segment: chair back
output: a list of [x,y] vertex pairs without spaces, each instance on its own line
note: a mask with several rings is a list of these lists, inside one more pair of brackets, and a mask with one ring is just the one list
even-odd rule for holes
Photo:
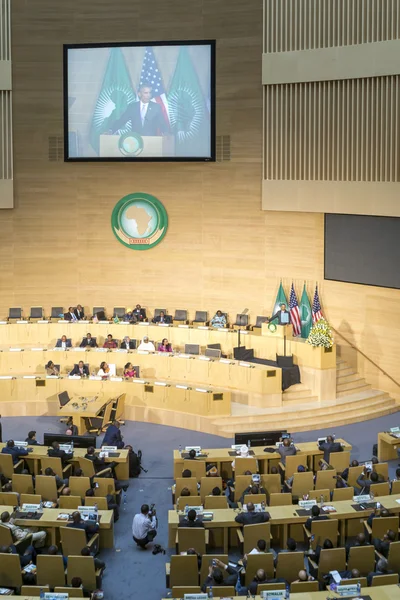
[[58,585],[65,585],[66,581],[65,570],[63,559],[63,556],[59,555],[51,556],[53,555],[38,555],[36,561],[37,571],[36,578],[38,587],[48,584],[52,588]]
[[388,463],[378,463],[374,465],[373,464],[373,469],[378,475],[382,476],[385,481],[387,481],[389,477],[388,468]]
[[116,496],[115,483],[113,477],[96,477],[93,479],[94,483],[98,483],[98,487],[95,488],[95,497],[105,497],[109,494]]
[[399,583],[399,574],[395,573],[394,574],[380,575],[375,575],[372,579],[371,587],[383,586],[388,585],[395,585]]
[[163,312],[166,316],[167,314],[167,310],[165,309],[158,309],[156,308],[154,312],[154,318],[158,317],[159,315],[160,317],[160,313]]
[[350,585],[360,583],[361,588],[367,587],[367,578],[365,577],[360,577],[358,578],[354,578],[346,579],[345,582],[346,585]]
[[286,457],[285,462],[285,479],[287,479],[296,473],[297,473],[298,466],[306,464],[305,463],[305,459],[304,455],[303,455],[297,454],[299,455],[288,456]]
[[195,317],[194,322],[205,323],[208,319],[208,312],[206,311],[197,311],[196,309],[195,313]]
[[[230,598],[234,597],[236,593],[235,588],[234,586],[218,586],[214,587],[214,593],[218,593],[220,598]],[[207,595],[209,591],[211,586],[207,586]]]
[[69,479],[69,487],[71,490],[71,494],[77,496],[84,498],[87,490],[91,488],[90,480],[89,476],[76,477],[72,476]]
[[57,457],[41,457],[40,461],[41,463],[41,468],[42,474],[44,474],[46,469],[46,468],[50,467],[54,472],[57,475],[61,478],[64,478],[61,458]]
[[15,492],[0,492],[0,505],[5,506],[14,506],[12,507],[18,506],[19,501],[18,494]]
[[245,585],[248,586],[253,580],[256,573],[258,569],[263,569],[266,573],[268,578],[270,579],[274,577],[274,559],[272,553],[262,553],[258,554],[248,554],[247,561],[245,577]]
[[206,554],[206,532],[204,528],[191,528],[193,527],[183,528],[177,528],[178,538],[178,552],[184,552],[191,548],[195,548],[198,553],[202,555]]
[[317,581],[307,581],[305,582],[292,582],[290,586],[290,592],[293,593],[301,593],[319,591],[319,582]]
[[220,495],[222,496],[206,496],[204,502],[204,508],[207,510],[219,509],[223,509],[228,508],[228,504],[227,499],[225,495]]
[[382,539],[387,530],[393,530],[396,535],[396,539],[398,539],[399,516],[391,516],[387,517],[374,518],[372,522],[372,538]]
[[374,497],[382,496],[386,496],[390,494],[390,486],[389,482],[381,482],[383,483],[378,483],[370,485],[370,491],[376,496]]
[[235,502],[238,502],[244,491],[251,485],[252,479],[251,475],[237,475],[235,478],[235,483],[234,496]]
[[222,491],[223,490],[222,485],[222,477],[202,477],[200,484],[200,495],[203,503],[206,496],[210,495],[215,487],[217,487]]
[[350,451],[344,451],[340,452],[330,453],[329,463],[338,473],[342,473],[349,466],[350,462]]
[[279,553],[277,562],[276,571],[276,578],[282,578],[290,583],[298,579],[298,574],[300,570],[304,569],[304,552],[289,552],[287,553]]
[[349,486],[355,487],[357,484],[357,479],[359,478],[363,471],[364,468],[362,465],[355,467],[349,467],[349,472],[347,481]]
[[258,584],[257,589],[257,595],[262,595],[260,594],[264,591],[285,590],[286,588],[286,584],[284,583],[265,583],[263,584]]
[[37,475],[35,479],[35,490],[36,494],[40,494],[43,500],[50,501],[57,501],[57,489],[55,477],[41,475]]
[[50,589],[49,585],[36,585],[38,586],[30,585],[23,585],[21,588],[21,595],[33,597],[40,597],[40,594],[43,589],[44,594],[45,593],[49,593]]
[[[22,585],[22,578],[20,562],[20,558],[18,554],[2,554],[0,562],[0,587],[13,588],[20,588]],[[11,541],[7,544],[10,545]]]
[[331,491],[336,488],[336,484],[337,478],[336,480],[337,473],[336,469],[330,469],[322,471],[317,471],[315,485],[315,490],[328,489]]
[[392,482],[391,493],[392,494],[400,494],[400,480],[395,480]]
[[61,495],[58,500],[59,508],[66,509],[77,509],[81,504],[82,500],[80,496],[63,496]]
[[80,556],[81,551],[83,547],[87,546],[87,539],[86,532],[82,529],[73,528],[67,527],[60,527],[60,533],[62,549],[63,555],[68,557],[72,555],[76,556]]
[[42,498],[40,494],[21,494],[20,497],[20,505],[25,504],[39,504],[42,500]]
[[52,307],[51,310],[51,314],[50,318],[53,319],[59,319],[61,314],[63,315],[64,313],[64,308],[62,307]]
[[34,488],[32,475],[12,474],[12,487],[13,491],[22,494],[34,494]]
[[[187,469],[191,470],[192,476],[196,478],[199,483],[202,478],[206,477],[206,464],[204,461],[196,460],[184,460],[183,465],[182,472]],[[180,477],[181,473],[177,476]]]
[[197,484],[197,480],[194,476],[190,478],[177,478],[176,480],[175,497],[180,497],[182,489],[186,488],[189,489],[192,496],[198,496]]
[[291,505],[292,503],[292,494],[290,493],[274,493],[269,495],[269,505],[272,506],[282,506]]
[[42,319],[43,317],[43,308],[41,307],[31,307],[30,312],[30,319]]
[[327,520],[316,520],[312,521],[311,528],[311,533],[315,536],[314,540],[311,544],[313,549],[315,550],[317,543],[318,539],[322,540],[329,539],[331,540],[334,547],[337,548],[338,534],[338,519],[329,519]]
[[116,402],[115,413],[115,420],[119,421],[123,420],[125,405],[126,397],[126,393],[124,393],[119,395]]
[[182,597],[183,599],[185,594],[200,594],[202,589],[198,586],[174,586],[172,589],[171,593],[171,597],[181,599]]
[[245,458],[237,457],[239,458],[235,458],[235,477],[242,475],[247,471],[249,471],[253,474],[258,473],[258,463],[257,459],[251,457]]
[[94,556],[69,556],[68,560],[67,579],[69,586],[74,577],[81,577],[83,587],[91,591],[95,590],[97,588],[96,581],[96,575],[94,561]]
[[14,473],[14,466],[12,458],[12,456],[8,454],[4,454],[0,452],[0,472],[2,472],[8,479],[12,479],[12,477]]
[[319,502],[322,495],[324,503],[325,502],[330,502],[330,490],[328,489],[316,489],[314,490],[310,490],[309,494],[309,498],[311,499],[315,499]]
[[262,474],[261,477],[261,482],[262,486],[267,492],[267,494],[277,493],[281,493],[281,478],[279,474]]
[[249,323],[249,317],[247,314],[243,314],[237,313],[236,318],[234,325],[241,327],[247,327]]
[[125,307],[114,307],[113,312],[113,317],[123,318],[126,313],[126,311]]
[[11,307],[13,308],[9,308],[9,319],[21,319],[22,317],[22,308],[18,307]]
[[322,549],[320,555],[318,570],[318,579],[323,582],[323,576],[333,570],[342,571],[346,571],[346,552],[345,548],[336,548],[332,549]]
[[260,315],[257,315],[256,318],[256,323],[254,327],[256,328],[260,328],[262,327],[262,323],[264,323],[268,322],[268,317]]
[[7,547],[13,544],[14,544],[12,536],[11,531],[7,526],[3,525],[0,524],[0,546],[7,546]]
[[354,569],[357,569],[361,575],[368,575],[368,573],[374,571],[375,563],[375,551],[374,546],[370,545],[371,546],[355,546],[351,547],[349,551],[348,564],[348,570],[351,571]]
[[176,309],[175,312],[175,316],[174,314],[173,320],[180,321],[186,321],[187,319],[187,310]]
[[267,499],[266,494],[246,494],[244,497],[244,504],[248,504],[246,503],[251,502],[254,504],[259,504],[263,502],[266,503]]
[[335,488],[333,491],[332,501],[352,500],[354,495],[355,495],[353,487],[348,487],[344,488]]
[[313,489],[314,485],[314,475],[312,471],[300,473],[295,473],[293,477],[292,492],[293,496],[301,497],[304,495],[309,493],[309,491]]
[[90,477],[88,478],[94,477],[96,473],[95,470],[94,465],[92,461],[86,458],[82,457],[78,457],[79,466],[85,474],[85,476]]
[[84,498],[84,505],[87,506],[93,506],[97,505],[98,509],[101,510],[108,510],[107,498],[103,497],[93,497],[89,496]]
[[104,307],[93,307],[93,316],[96,316],[98,312],[99,313],[104,313],[105,311]]
[[58,586],[54,588],[54,592],[57,593],[68,594],[70,598],[71,597],[78,598],[84,597],[83,589],[81,588],[73,588],[65,586]]
[[396,541],[398,542],[391,542],[389,547],[388,562],[390,570],[397,571],[395,572],[400,572],[400,541]]
[[196,555],[171,555],[170,569],[169,586],[172,588],[176,586],[196,586],[199,584],[198,559]]
[[200,583],[202,584],[206,579],[208,575],[209,568],[212,563],[212,559],[219,559],[223,564],[228,564],[229,559],[227,554],[210,553],[203,557],[201,565],[200,574]]
[[252,549],[256,547],[258,540],[263,539],[266,541],[267,548],[271,547],[270,546],[271,528],[270,522],[266,523],[246,525],[243,527],[244,545],[244,553],[249,553]]
[[201,501],[199,496],[181,496],[177,498],[176,499],[176,503],[180,509],[181,511],[186,505],[189,506],[198,506],[200,505]]

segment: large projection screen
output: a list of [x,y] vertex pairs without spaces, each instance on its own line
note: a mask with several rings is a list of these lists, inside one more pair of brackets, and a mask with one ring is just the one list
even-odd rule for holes
[[215,41],[184,41],[178,42],[113,43],[105,44],[64,45],[64,129],[65,161],[215,161]]
[[400,289],[400,218],[335,214],[325,214],[325,279],[353,283]]

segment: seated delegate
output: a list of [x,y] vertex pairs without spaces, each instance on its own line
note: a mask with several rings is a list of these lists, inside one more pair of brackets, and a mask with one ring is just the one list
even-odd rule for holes
[[107,379],[111,375],[109,366],[104,360],[102,363],[101,361],[100,367],[97,373],[97,376],[102,378],[103,379]]
[[46,374],[49,376],[59,376],[59,369],[54,365],[53,361],[49,361],[46,365],[45,367],[46,369]]
[[147,317],[146,316],[146,309],[142,308],[140,304],[137,304],[135,308],[132,312],[137,321],[145,321]]
[[158,352],[173,352],[172,347],[171,345],[165,337],[160,344],[159,342],[158,348]]
[[65,349],[70,348],[72,347],[71,340],[66,338],[68,337],[65,335],[64,335],[59,339],[58,339],[55,347]]
[[70,308],[69,306],[68,312],[64,314],[64,320],[73,322],[77,322],[78,320],[78,319],[75,314],[75,308],[71,306]]
[[210,325],[215,328],[221,328],[225,327],[227,323],[226,318],[226,317],[222,312],[221,310],[218,310],[210,322]]
[[121,349],[132,350],[136,348],[136,344],[135,340],[131,340],[129,336],[125,336],[123,341],[121,343],[120,347]]
[[138,347],[138,351],[143,350],[151,352],[155,352],[155,348],[154,344],[150,341],[149,340],[148,336],[144,336],[141,342]]
[[132,364],[133,363],[127,362],[124,368],[124,377],[128,379],[128,378],[132,378],[137,377],[137,374]]
[[81,343],[80,346],[81,347],[85,348],[86,347],[93,347],[93,348],[97,347],[97,345],[96,338],[93,338],[90,333],[87,333],[86,337],[83,338]]
[[80,320],[84,320],[85,318],[83,307],[79,304],[78,304],[74,311],[74,313],[78,321]]
[[103,348],[113,349],[117,348],[117,344],[116,340],[114,340],[111,334],[108,334],[106,339],[103,345]]
[[73,369],[71,370],[70,375],[71,376],[79,375],[81,377],[88,377],[89,375],[89,366],[85,365],[83,361],[79,361],[79,363],[75,365]]
[[171,318],[170,316],[165,314],[164,311],[161,311],[159,315],[159,316],[153,318],[153,323],[162,324],[170,324],[171,322]]

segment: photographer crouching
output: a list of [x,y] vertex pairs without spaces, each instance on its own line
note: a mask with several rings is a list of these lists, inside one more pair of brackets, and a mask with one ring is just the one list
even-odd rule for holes
[[139,548],[140,547],[146,550],[146,546],[149,542],[153,541],[157,534],[157,526],[158,524],[156,514],[155,506],[153,503],[150,507],[146,504],[141,505],[141,512],[135,515],[132,524],[132,532],[133,538]]

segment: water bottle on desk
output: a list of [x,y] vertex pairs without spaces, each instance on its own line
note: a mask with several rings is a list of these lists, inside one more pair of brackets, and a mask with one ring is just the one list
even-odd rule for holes
[[182,455],[182,446],[180,443],[178,449],[180,455]]
[[74,444],[72,439],[71,441],[71,450],[73,453],[74,449]]
[[96,502],[94,506],[95,518],[97,524],[98,522],[98,506]]
[[40,599],[43,600],[44,600],[45,596],[45,593],[43,588],[41,588],[40,591]]
[[357,595],[360,595],[361,593],[361,584],[359,580],[357,583]]
[[125,491],[123,491],[123,509],[125,512],[126,508],[127,500],[127,495]]
[[208,597],[209,598],[213,599],[211,598],[215,597],[213,595],[213,591],[212,586],[209,586]]
[[251,444],[251,443],[249,439],[247,442],[247,447],[250,452]]

